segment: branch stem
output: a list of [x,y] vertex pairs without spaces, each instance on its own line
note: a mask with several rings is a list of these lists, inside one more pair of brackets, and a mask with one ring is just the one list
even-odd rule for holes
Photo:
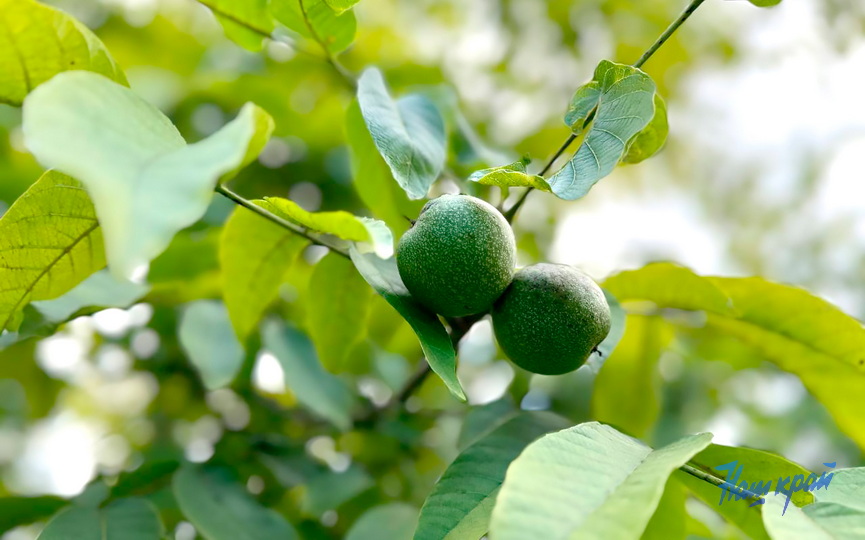
[[747,500],[753,502],[761,501],[764,498],[760,495],[733,485],[729,483],[725,480],[705,471],[689,462],[679,468],[683,472],[703,481],[711,484],[723,489],[726,489],[735,494],[739,497],[743,497]]
[[233,202],[253,212],[279,226],[295,234],[307,239],[314,244],[328,248],[329,250],[346,258],[350,258],[348,253],[343,249],[328,242],[309,233],[301,227],[289,221],[274,214],[237,194],[221,183],[215,188],[216,192],[224,196]]

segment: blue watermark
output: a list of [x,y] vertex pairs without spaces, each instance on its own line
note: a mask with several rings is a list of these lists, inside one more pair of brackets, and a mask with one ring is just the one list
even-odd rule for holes
[[[761,505],[765,503],[765,497],[772,489],[772,479],[758,481],[750,484],[745,480],[739,481],[744,466],[738,464],[738,460],[729,463],[714,467],[715,470],[727,472],[726,481],[719,485],[722,490],[719,505],[732,500],[755,499],[749,506]],[[813,473],[806,477],[801,474],[793,476],[779,477],[774,483],[774,495],[785,494],[786,498],[782,515],[785,513],[793,494],[798,491],[811,492],[828,487],[835,472],[823,472],[819,477]],[[836,462],[822,464],[830,468],[835,468]]]

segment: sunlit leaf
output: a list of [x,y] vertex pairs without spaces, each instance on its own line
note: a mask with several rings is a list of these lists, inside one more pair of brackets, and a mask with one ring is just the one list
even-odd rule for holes
[[550,187],[545,180],[541,176],[527,174],[526,170],[529,160],[524,158],[524,159],[508,165],[486,169],[474,172],[469,176],[468,180],[477,182],[486,185],[491,185],[501,187],[529,187],[544,191],[550,191]]
[[354,523],[345,536],[345,540],[411,540],[418,520],[418,509],[406,503],[397,502],[375,507],[366,512]]
[[291,200],[275,197],[266,197],[261,206],[286,219],[314,232],[329,234],[348,241],[368,243],[379,256],[387,258],[393,254],[393,235],[384,223],[379,221],[357,216],[344,211],[320,212],[308,212]]
[[658,505],[670,474],[710,443],[711,435],[706,433],[686,437],[660,449],[655,450],[602,424],[591,422],[547,435],[528,446],[509,467],[492,515],[490,533],[497,540],[536,538],[636,538],[642,533]]
[[621,162],[628,164],[635,164],[651,157],[661,150],[666,141],[669,130],[666,102],[659,94],[654,94],[655,112],[649,124],[629,141],[627,151]]
[[271,10],[274,17],[281,23],[301,36],[315,43],[332,54],[340,53],[349,47],[353,41],[355,36],[357,23],[353,11],[345,11],[338,13],[329,4],[326,0],[271,0]]
[[465,538],[479,538],[487,532],[491,513],[508,466],[529,443],[548,432],[566,427],[570,422],[551,413],[530,413],[524,412],[512,417],[466,448],[446,470],[423,505],[414,540],[455,540]]
[[671,327],[662,318],[632,315],[628,319],[628,331],[616,350],[604,364],[597,376],[592,394],[592,418],[610,424],[636,437],[644,437],[654,425],[661,413],[661,381],[657,367],[661,354],[671,342],[674,334]]
[[596,69],[593,80],[577,90],[564,121],[577,133],[587,130],[579,148],[572,158],[564,167],[548,180],[554,194],[563,199],[572,200],[586,195],[593,185],[612,172],[625,154],[628,141],[649,124],[655,113],[654,101],[655,85],[651,78],[639,69],[603,60]]
[[655,511],[640,538],[642,540],[686,540],[686,493],[682,485],[672,475],[668,480],[661,498]]
[[51,322],[61,322],[65,321],[84,308],[127,308],[140,299],[149,291],[150,287],[146,284],[136,283],[116,278],[105,269],[94,274],[63,295],[55,299],[34,302],[31,304]]
[[382,259],[372,254],[362,254],[352,247],[351,258],[363,278],[409,323],[419,339],[427,361],[434,372],[440,376],[452,394],[464,401],[466,398],[456,374],[456,355],[448,333],[436,315],[428,310],[412,298],[401,279],[394,259]]
[[39,540],[66,540],[70,539],[83,540],[161,540],[164,530],[154,507],[150,503],[140,499],[120,499],[103,508],[94,508],[82,506],[72,506],[62,511],[49,521],[38,537]]
[[274,355],[283,367],[286,385],[295,395],[299,402],[343,430],[347,430],[352,424],[351,414],[354,398],[349,388],[338,378],[322,368],[314,347],[306,336],[294,328],[288,327],[274,321],[268,321],[264,326],[262,334],[264,347]]
[[767,533],[774,540],[786,540],[792,538],[805,538],[817,540],[860,540],[865,534],[865,511],[836,503],[817,503],[801,508],[790,505],[784,510],[785,497],[780,496],[769,496],[761,509]]
[[269,540],[278,539],[293,540],[297,538],[297,534],[285,519],[274,510],[264,507],[251,497],[244,487],[230,479],[223,471],[207,470],[191,467],[185,467],[178,471],[173,477],[173,492],[182,513],[206,540]]
[[25,100],[23,129],[27,146],[42,164],[72,175],[83,183],[93,201],[104,232],[109,267],[117,276],[131,277],[166,248],[175,234],[203,216],[213,196],[213,190],[220,178],[230,176],[249,162],[260,149],[273,124],[265,112],[250,103],[244,107],[236,119],[208,138],[188,146],[167,117],[131,91],[99,75],[79,71],[62,73],[40,87]]
[[225,30],[227,36],[240,45],[254,51],[261,50],[264,38],[272,33],[274,26],[269,9],[270,0],[197,0],[202,4],[210,8]]
[[338,13],[340,13],[351,8],[361,0],[325,0],[325,1],[329,7]]
[[31,300],[46,300],[56,298],[66,293],[105,265],[102,231],[97,221],[93,205],[80,183],[58,172],[48,171],[27,192],[22,195],[0,219],[0,332],[4,329],[16,330],[21,321],[21,311]]
[[[245,208],[237,207],[224,226],[219,245],[219,256],[222,273],[223,296],[233,327],[240,340],[244,341],[256,326],[269,305],[277,299],[279,287],[286,273],[304,246],[308,243],[306,239],[275,224]],[[252,202],[267,207],[263,201]]]
[[358,82],[357,97],[363,117],[377,149],[390,168],[395,178],[411,199],[420,199],[425,197],[430,187],[442,171],[446,156],[446,146],[444,122],[440,113],[432,101],[423,95],[411,94],[394,101],[388,92],[382,73],[376,68],[369,68],[363,73]]
[[309,293],[312,299],[307,305],[307,328],[322,363],[328,371],[337,372],[351,370],[352,366],[346,366],[347,356],[352,349],[366,334],[370,309],[371,291],[350,260],[331,252],[316,264],[309,282]]
[[186,354],[199,373],[206,387],[211,390],[229,385],[237,374],[243,364],[244,352],[232,329],[227,310],[221,302],[210,300],[201,300],[185,306],[178,331],[178,339]]
[[699,310],[728,315],[733,309],[732,302],[727,293],[714,283],[681,266],[669,263],[653,263],[637,270],[625,271],[607,278],[603,283],[603,287],[611,292],[620,302],[639,301],[649,301],[658,306],[688,310]]
[[85,70],[100,73],[122,84],[127,84],[125,76],[102,43],[88,28],[66,13],[33,0],[0,0],[0,102],[20,106],[29,92],[58,73],[69,70]]
[[780,4],[782,0],[749,0],[752,4],[758,7],[771,7]]

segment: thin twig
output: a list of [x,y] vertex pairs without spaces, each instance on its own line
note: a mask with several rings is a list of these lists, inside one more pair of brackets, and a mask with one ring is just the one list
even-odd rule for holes
[[[565,142],[549,160],[539,174],[540,176],[544,176],[549,170],[557,159],[561,156],[577,137],[577,134],[572,133]],[[504,212],[504,216],[508,222],[512,221],[518,211],[525,202],[529,194],[534,188],[529,187],[508,211]]]
[[726,489],[735,494],[739,498],[744,498],[749,501],[754,502],[758,502],[763,500],[763,496],[741,488],[730,483],[725,480],[703,470],[689,463],[687,463],[678,469],[694,477],[723,489]]
[[291,232],[307,239],[314,244],[325,247],[337,254],[350,259],[348,252],[341,248],[310,234],[302,228],[289,221],[274,214],[237,194],[222,184],[216,187],[216,191],[233,202],[253,212],[279,226]]

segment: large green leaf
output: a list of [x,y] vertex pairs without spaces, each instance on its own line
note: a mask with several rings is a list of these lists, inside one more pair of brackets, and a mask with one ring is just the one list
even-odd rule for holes
[[820,503],[838,503],[865,512],[865,467],[857,467],[859,468],[840,469],[832,473],[831,467],[826,471],[827,485],[811,492]]
[[505,397],[481,406],[472,407],[465,416],[457,441],[457,448],[462,451],[496,428],[513,418],[516,413],[516,407],[511,399]]
[[491,185],[505,188],[512,187],[529,187],[544,191],[552,190],[544,178],[538,175],[529,175],[526,170],[529,160],[525,158],[521,160],[508,165],[480,170],[473,173],[469,176],[468,180],[477,182],[486,185]]
[[45,519],[67,505],[69,501],[58,497],[50,496],[41,496],[39,497],[6,497],[0,498],[0,531],[8,531],[17,527]]
[[687,515],[686,508],[686,493],[682,485],[672,475],[668,480],[662,496],[654,513],[641,536],[641,540],[685,540]]
[[487,532],[491,513],[508,466],[530,442],[553,430],[561,429],[568,425],[567,420],[549,413],[533,413],[523,412],[509,415],[509,419],[466,448],[446,470],[423,505],[414,540],[454,540],[466,538],[479,538]]
[[325,0],[328,6],[338,13],[342,13],[342,12],[351,8],[361,0]]
[[382,259],[372,254],[362,254],[352,246],[351,258],[363,278],[409,323],[419,339],[427,361],[434,372],[440,376],[452,394],[464,401],[466,397],[456,375],[456,354],[451,339],[438,317],[412,298],[401,279],[394,259]]
[[297,534],[288,522],[274,510],[262,506],[250,496],[244,487],[227,477],[224,471],[204,470],[190,466],[180,469],[173,477],[173,492],[182,513],[206,540],[269,540],[278,539],[293,540],[297,538]]
[[202,4],[210,8],[225,30],[227,36],[240,45],[254,51],[261,49],[264,38],[272,33],[274,26],[269,9],[270,0],[197,0]]
[[603,287],[612,293],[620,302],[637,301],[646,301],[654,303],[659,307],[689,310],[699,310],[728,315],[732,310],[732,303],[728,295],[719,286],[684,267],[669,263],[653,263],[637,270],[625,271],[610,277],[603,282]]
[[[245,208],[238,207],[227,221],[222,231],[219,246],[219,256],[222,273],[223,296],[233,327],[240,340],[244,341],[255,328],[268,306],[277,298],[279,287],[292,264],[308,241],[304,238],[275,224]],[[262,201],[252,201],[264,207],[268,206]]]
[[346,136],[351,159],[353,185],[361,199],[374,216],[384,220],[391,229],[399,234],[408,229],[410,223],[407,217],[418,215],[422,205],[422,201],[411,201],[395,181],[392,173],[387,164],[379,153],[363,119],[358,103],[355,99],[348,109],[346,116]]
[[574,538],[632,539],[641,534],[655,511],[671,473],[710,443],[711,434],[705,433],[686,437],[659,450],[655,450],[602,424],[591,422],[548,435],[530,445],[509,467],[492,515],[490,533],[497,540],[536,538],[554,539]]
[[659,317],[633,315],[628,318],[628,331],[616,350],[606,362],[596,378],[592,395],[592,418],[612,425],[636,437],[644,437],[655,424],[661,412],[660,396],[661,392],[661,381],[657,366],[660,356],[672,340],[673,332],[669,324]]
[[357,25],[353,11],[342,10],[339,14],[324,0],[271,0],[271,10],[275,19],[304,38],[316,43],[332,55],[342,52],[350,46],[354,39]]
[[394,177],[411,199],[423,199],[444,167],[446,155],[446,138],[443,118],[433,102],[426,97],[418,94],[407,95],[395,101],[388,92],[382,73],[376,68],[368,68],[361,76],[358,82],[357,96],[362,115],[376,147],[390,168]]
[[651,157],[661,150],[666,141],[669,130],[666,102],[659,94],[655,94],[654,102],[655,110],[653,117],[649,124],[629,141],[627,151],[621,163],[635,164]]
[[92,198],[104,235],[109,268],[118,276],[130,277],[167,247],[174,235],[203,216],[213,196],[213,190],[220,178],[230,176],[254,159],[263,146],[273,126],[272,120],[264,111],[250,104],[244,107],[236,119],[205,140],[188,146],[166,116],[128,89],[94,73],[77,71],[62,73],[38,88],[25,100],[23,127],[27,146],[43,165],[55,168],[80,180]]
[[46,300],[56,298],[66,293],[105,265],[105,258],[102,235],[92,204],[82,186],[75,180],[58,172],[48,171],[0,217],[0,305],[0,329],[16,330],[21,321],[21,311],[27,303],[33,300]]
[[286,386],[294,393],[300,403],[343,430],[349,429],[352,423],[351,411],[355,400],[350,389],[338,378],[322,368],[314,347],[308,338],[295,328],[285,326],[275,321],[267,321],[262,329],[263,346],[276,357],[283,368]]
[[346,364],[347,355],[366,335],[372,292],[355,268],[351,261],[335,253],[330,253],[315,266],[307,289],[313,301],[307,302],[307,328],[324,367],[331,372],[341,372],[354,367]]
[[366,512],[354,523],[345,536],[345,540],[411,540],[418,521],[418,509],[406,503],[396,502],[375,507]]
[[38,537],[39,540],[160,540],[164,532],[163,527],[155,510],[150,503],[140,499],[119,499],[103,509],[80,506],[72,506],[62,511],[49,521]]
[[222,302],[211,300],[199,300],[186,306],[182,315],[178,332],[178,339],[184,351],[199,373],[206,388],[211,389],[221,388],[230,384],[241,368],[245,356],[244,349],[233,332],[227,309]]
[[572,200],[586,195],[593,185],[613,171],[625,154],[628,142],[649,124],[655,114],[654,97],[656,87],[651,78],[639,69],[603,60],[596,68],[593,80],[577,90],[564,120],[577,134],[587,130],[579,148],[572,158],[564,167],[548,180],[554,194],[563,199]]
[[315,213],[307,211],[291,200],[275,197],[266,197],[261,206],[279,216],[314,232],[329,234],[348,241],[370,244],[372,249],[381,257],[387,258],[393,254],[393,236],[391,232],[383,222],[369,218],[359,217],[344,211],[321,212]]
[[101,42],[88,28],[66,13],[33,0],[0,0],[0,102],[20,106],[29,92],[58,73],[69,70],[86,70],[100,73],[122,84],[127,84],[125,76]]
[[150,288],[148,285],[124,280],[119,280],[106,270],[100,270],[63,295],[52,300],[36,301],[32,302],[32,306],[38,310],[48,321],[55,323],[65,322],[83,310],[95,310],[107,308],[127,308],[147,294]]
[[[693,458],[693,462],[714,475],[731,482],[745,489],[741,482],[747,482],[749,491],[764,491],[757,484],[771,481],[773,494],[776,487],[777,478],[793,477],[798,474],[808,476],[809,471],[781,456],[760,450],[741,447],[731,447],[712,444]],[[737,500],[727,491],[679,471],[676,476],[694,495],[713,508],[731,523],[755,540],[768,538],[762,522],[759,506],[752,506],[749,500]],[[792,497],[793,502],[800,505],[810,503],[813,499],[809,493],[798,492]],[[729,464],[735,461],[741,468],[737,478],[726,468],[720,471],[717,467]],[[724,494],[724,502],[720,503]]]

